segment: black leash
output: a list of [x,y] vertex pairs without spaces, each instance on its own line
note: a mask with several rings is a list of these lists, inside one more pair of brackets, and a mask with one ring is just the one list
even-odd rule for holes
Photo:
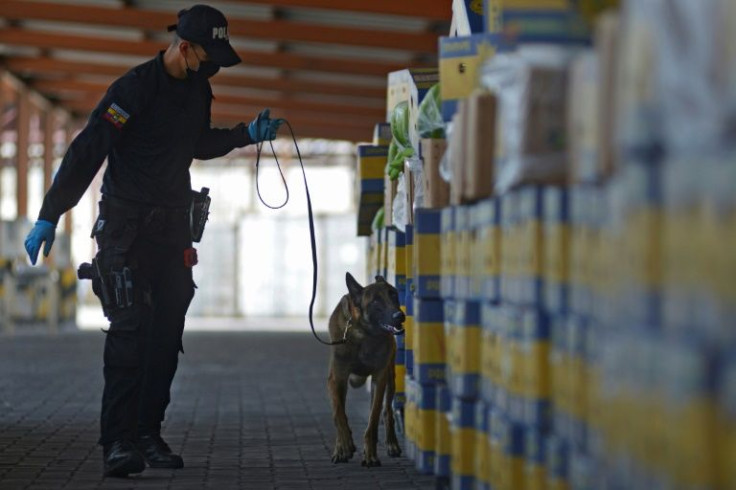
[[[307,202],[313,270],[312,293],[309,309],[309,320],[311,329],[314,336],[320,343],[330,346],[342,344],[348,341],[344,338],[337,341],[326,342],[319,337],[316,333],[313,321],[313,313],[316,296],[318,271],[316,243],[313,214],[310,195],[304,165],[293,130],[289,122],[283,119],[291,134],[302,171],[305,188]],[[272,206],[265,202],[260,193],[258,171],[259,171],[260,159],[263,142],[258,143],[256,147],[257,152],[256,161],[256,186],[259,199],[264,205],[271,209],[279,209],[286,205],[289,199],[289,190],[281,167],[273,147],[273,142],[269,141],[270,146],[286,192],[286,196],[284,202],[277,206]]]

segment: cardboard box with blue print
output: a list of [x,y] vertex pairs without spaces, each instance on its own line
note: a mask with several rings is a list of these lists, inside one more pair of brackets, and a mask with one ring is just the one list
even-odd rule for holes
[[484,0],[483,10],[484,32],[491,33],[502,33],[517,37],[518,42],[588,42],[590,37],[590,29],[602,12],[619,6],[619,0]]
[[501,13],[501,23],[504,36],[512,42],[520,44],[537,43],[548,43],[565,45],[590,44],[592,31],[590,25],[576,9],[570,8],[565,9],[537,10],[520,9],[516,10],[504,8]]
[[501,47],[501,36],[496,34],[474,34],[469,36],[447,37],[440,37],[439,42],[440,59],[439,64],[439,78],[441,90],[442,110],[442,119],[449,122],[457,111],[459,101],[468,97],[475,88],[479,86],[479,68],[485,60],[491,57],[500,49],[507,49]]
[[357,175],[358,216],[357,231],[358,236],[371,236],[371,226],[374,216],[384,203],[384,173],[388,152],[388,146],[381,146],[362,144],[357,147],[358,170]]
[[453,24],[450,35],[460,36],[483,32],[485,24],[484,19],[484,0],[452,0]]
[[390,123],[386,122],[378,123],[374,126],[373,140],[372,141],[373,145],[387,146],[391,143],[392,137]]

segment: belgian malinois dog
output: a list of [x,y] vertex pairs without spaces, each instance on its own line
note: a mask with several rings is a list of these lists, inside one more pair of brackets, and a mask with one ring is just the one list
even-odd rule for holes
[[347,294],[343,296],[329,318],[329,333],[333,341],[345,340],[346,342],[333,346],[329,364],[328,389],[332,405],[333,418],[337,431],[335,446],[332,456],[333,463],[347,462],[356,451],[345,410],[348,382],[354,388],[364,385],[368,376],[372,377],[373,386],[371,408],[368,425],[364,434],[362,466],[381,466],[377,453],[377,443],[379,419],[383,407],[384,423],[386,431],[386,444],[389,457],[399,457],[401,452],[395,431],[392,404],[395,391],[394,371],[396,346],[394,335],[403,333],[404,314],[401,310],[397,290],[381,276],[376,276],[375,283],[362,287],[350,273],[346,273]]

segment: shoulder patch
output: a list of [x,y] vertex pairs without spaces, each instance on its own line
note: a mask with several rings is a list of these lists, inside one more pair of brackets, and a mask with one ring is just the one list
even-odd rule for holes
[[101,117],[113,124],[117,129],[121,129],[127,121],[129,117],[128,113],[115,103],[112,103],[106,110]]

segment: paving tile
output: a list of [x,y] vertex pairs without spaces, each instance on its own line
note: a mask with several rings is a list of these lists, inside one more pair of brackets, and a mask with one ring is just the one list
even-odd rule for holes
[[101,449],[96,445],[102,384],[102,356],[104,337],[100,332],[66,331],[54,336],[32,334],[0,337],[0,394],[0,488],[75,489],[211,489],[288,490],[435,489],[435,478],[418,474],[410,460],[385,456],[385,446],[379,444],[382,468],[361,468],[362,434],[367,424],[369,397],[365,390],[351,390],[346,408],[358,451],[348,464],[332,465],[330,457],[335,434],[326,386],[328,349],[313,340],[311,333],[217,332],[185,332],[186,354],[181,356],[163,434],[173,449],[181,453],[186,467],[180,470],[150,469],[126,479],[103,479]]

